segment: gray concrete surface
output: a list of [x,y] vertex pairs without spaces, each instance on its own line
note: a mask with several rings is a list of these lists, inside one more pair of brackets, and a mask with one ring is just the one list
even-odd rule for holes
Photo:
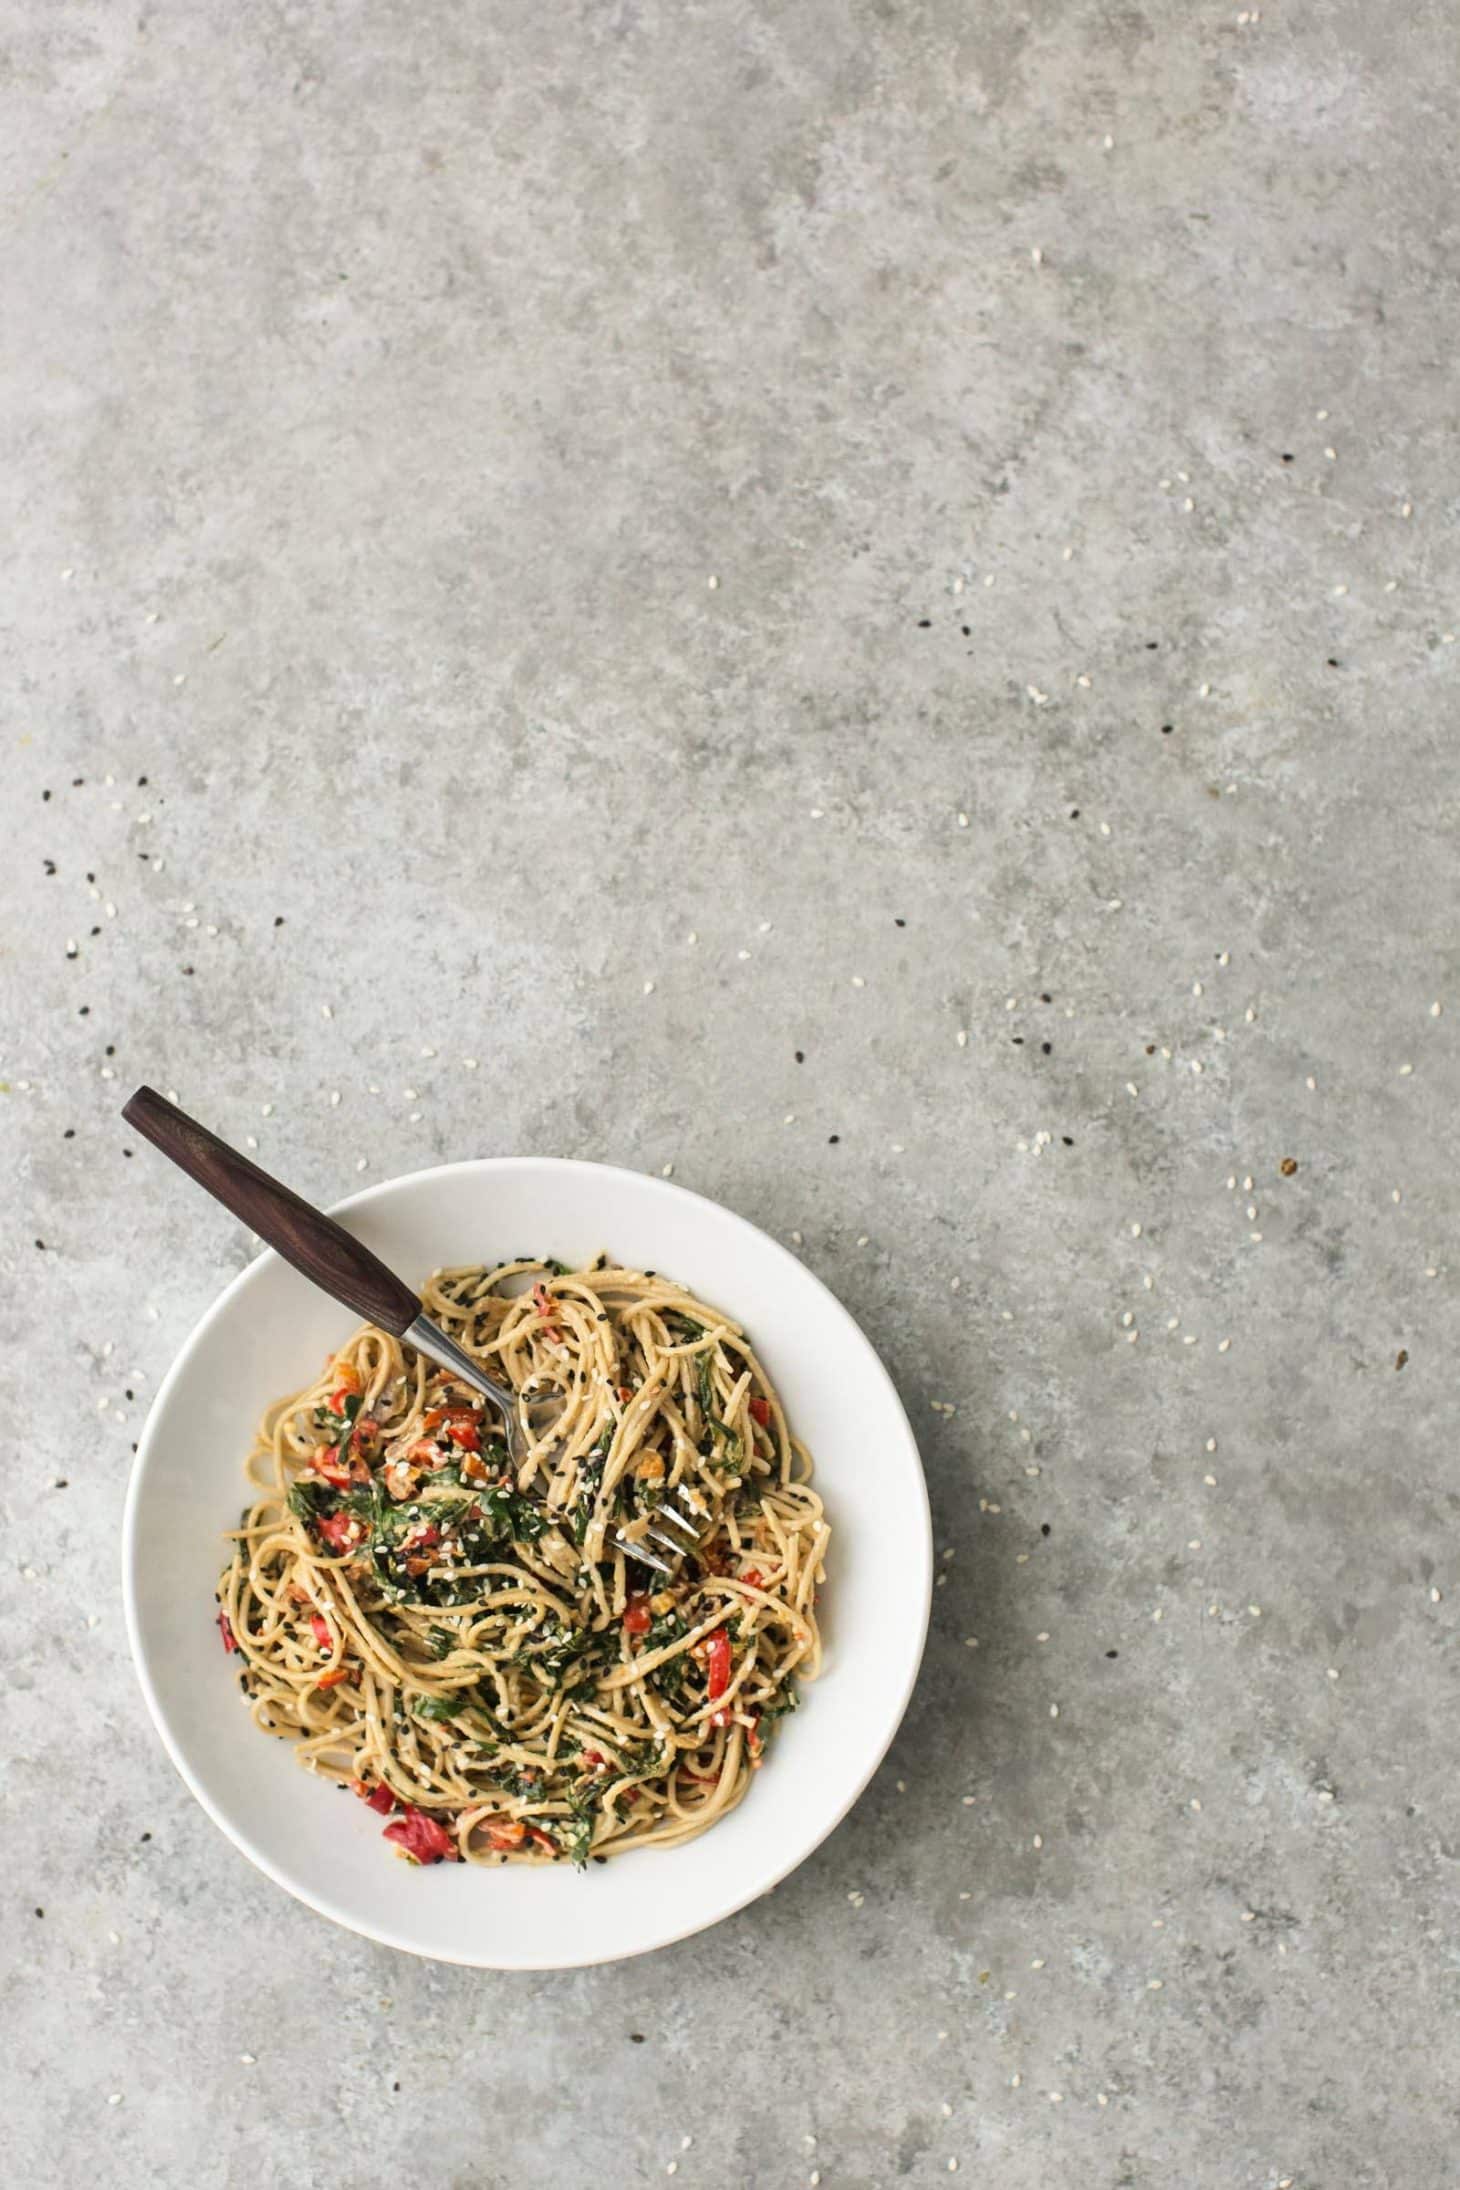
[[[921,2184],[961,2173],[1002,2190],[1349,2190],[1455,2181],[1457,1069],[1457,46],[1442,5],[781,4],[375,0],[250,8],[4,0],[3,23],[4,926],[3,1767],[7,2174],[29,2184],[427,2186]],[[923,1683],[891,1759],[854,1815],[772,1901],[635,1965],[530,1981],[414,1964],[332,1930],[253,1873],[186,1797],[146,1723],[121,1633],[117,1533],[131,1444],[173,1351],[246,1249],[132,1150],[116,1104],[149,1076],[321,1198],[448,1156],[546,1150],[663,1169],[801,1245],[890,1359],[924,1444],[945,1563]]]

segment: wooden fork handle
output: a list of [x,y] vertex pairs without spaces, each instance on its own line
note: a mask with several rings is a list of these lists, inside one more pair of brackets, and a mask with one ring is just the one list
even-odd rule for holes
[[378,1327],[401,1337],[421,1313],[421,1302],[408,1286],[338,1223],[302,1199],[151,1088],[143,1085],[127,1100],[122,1113],[129,1123],[315,1284]]

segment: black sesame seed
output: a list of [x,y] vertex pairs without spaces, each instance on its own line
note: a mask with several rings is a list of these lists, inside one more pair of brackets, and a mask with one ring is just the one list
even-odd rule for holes
[[100,935],[102,931],[99,924],[93,926],[89,932],[92,937]]
[[61,1478],[63,1479],[55,1479],[52,1487],[58,1489],[69,1487],[69,1479]]
[[146,775],[141,775],[137,780],[138,787],[146,787],[149,780]]
[[895,916],[894,923],[898,928],[906,928],[906,922],[905,918]]
[[1080,810],[1077,808],[1071,810],[1068,818],[1077,819],[1080,817]]
[[129,1148],[123,1148],[122,1153],[123,1157],[130,1159],[133,1155],[134,1152]]
[[805,1052],[798,1050],[794,1052],[795,1061],[799,1064],[805,1062]]
[[274,927],[277,928],[285,924],[285,916],[275,916],[273,923]]
[[85,779],[80,776],[72,780],[72,787],[81,787],[84,783]]
[[36,1918],[40,1919],[44,1918],[45,1911],[42,1907],[37,1906],[34,1911]]
[[1061,1136],[1062,1144],[1068,1147],[1072,1147],[1075,1145],[1073,1139],[1068,1136]]
[[1161,735],[1171,735],[1175,726],[1170,723],[1161,725]]
[[94,885],[96,878],[94,872],[87,871],[86,878],[88,884]]
[[53,876],[57,873],[56,863],[52,860],[48,858],[43,858],[43,866],[47,876]]
[[1051,1535],[1051,1525],[1047,1523],[1041,1525],[1041,1536],[1047,1538]]
[[1052,1002],[1052,996],[1047,992],[1041,992],[1039,998],[1040,1003],[1048,1004]]
[[68,1140],[75,1137],[75,1128],[66,1128],[63,1133],[63,1138]]
[[931,628],[931,619],[919,619],[918,628],[923,629]]
[[1145,642],[1146,650],[1151,650],[1153,651],[1158,649],[1158,642],[1152,641]]
[[51,797],[51,793],[49,789],[43,789],[41,794],[43,802],[48,802]]
[[115,1055],[115,1045],[109,1044],[105,1046],[105,1055],[110,1056]]
[[194,972],[194,968],[190,965],[184,965],[181,969],[182,974],[186,976],[191,976]]
[[1052,1053],[1052,1044],[1048,1041],[1041,1043],[1041,1050],[1044,1055],[1048,1055]]
[[840,1134],[833,1134],[829,1136],[828,1145],[837,1145],[840,1140]]
[[45,1243],[43,1239],[37,1237],[34,1242],[35,1248],[41,1251],[45,1251]]
[[89,1005],[84,1005],[78,1008],[78,1015],[83,1016],[89,1015],[90,1009]]
[[1105,1654],[1108,1659],[1116,1659],[1119,1655],[1118,1651],[1114,1649],[1110,1649]]
[[139,1836],[142,1843],[150,1842],[153,1837],[151,1831],[145,1831]]
[[1293,454],[1284,451],[1281,456],[1281,461],[1286,464],[1294,461]]
[[637,2044],[641,2044],[645,2042],[644,2034],[640,2033],[630,2032],[630,2042]]

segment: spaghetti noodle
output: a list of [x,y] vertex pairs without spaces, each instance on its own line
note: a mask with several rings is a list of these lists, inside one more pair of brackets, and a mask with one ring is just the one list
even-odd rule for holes
[[[223,1644],[243,1656],[242,1684],[259,1727],[291,1742],[303,1768],[351,1788],[390,1821],[384,1835],[413,1861],[585,1861],[695,1838],[744,1799],[772,1726],[821,1665],[815,1604],[829,1532],[804,1449],[791,1435],[778,1399],[741,1329],[661,1276],[599,1261],[577,1272],[534,1259],[438,1272],[422,1295],[425,1312],[517,1395],[527,1457],[513,1468],[495,1409],[459,1381],[372,1326],[360,1329],[309,1388],[269,1409],[247,1467],[259,1495],[244,1513],[218,1593]],[[698,1515],[698,1541],[667,1576],[633,1554],[667,1500]]]

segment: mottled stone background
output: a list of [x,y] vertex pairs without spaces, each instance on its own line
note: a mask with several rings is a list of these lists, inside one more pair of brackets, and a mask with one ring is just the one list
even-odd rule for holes
[[[1457,811],[1457,33],[1448,6],[969,0],[269,0],[2,0],[0,18],[4,801],[3,1581],[6,2176],[23,2185],[433,2187],[932,2184],[953,2168],[998,2190],[1438,2190],[1454,2181],[1456,1950]],[[183,1792],[147,1723],[121,1632],[117,1534],[132,1441],[172,1353],[249,1245],[127,1138],[117,1103],[152,1078],[319,1198],[447,1157],[541,1150],[664,1169],[801,1246],[890,1360],[924,1446],[943,1564],[923,1684],[885,1770],[838,1834],[767,1903],[642,1963],[539,1979],[420,1965],[331,1929],[248,1868]]]

